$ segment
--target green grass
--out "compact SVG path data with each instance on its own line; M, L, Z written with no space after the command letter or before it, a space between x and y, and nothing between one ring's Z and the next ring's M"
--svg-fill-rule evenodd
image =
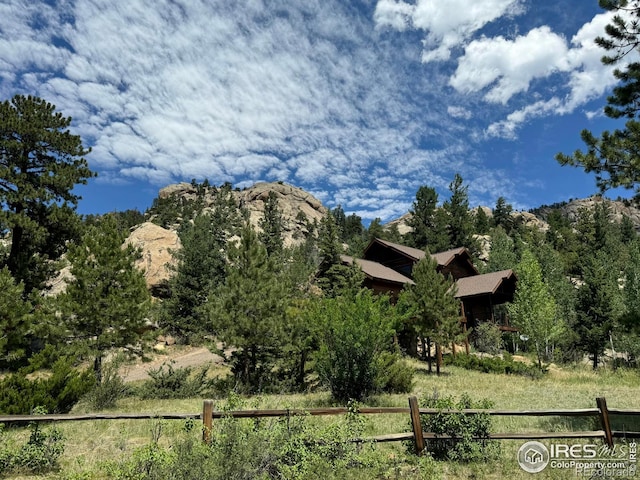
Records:
M428 374L424 364L413 361L417 372L413 396L430 396L434 394L458 396L466 391L474 400L489 398L497 409L529 410L595 408L596 397L605 396L610 408L636 409L640 407L638 396L640 377L636 371L592 371L580 368L552 369L543 379L533 380L523 377L481 373L448 366L440 376ZM150 442L152 433L161 429L160 444L168 446L175 437L183 431L184 421L135 420L66 422L58 425L66 437L61 473L26 478L63 478L72 479L107 478L99 465L107 459L114 461L128 458L136 448ZM374 473L379 478L477 478L481 479L532 478L517 465L516 452L524 441L501 441L501 455L497 460L479 464L464 465L417 459L406 453L406 446L400 443L376 445L376 453L385 465ZM520 432L586 430L600 428L592 419L548 417L494 417L493 432ZM270 408L310 408L332 405L328 392L316 392L307 394L258 396L245 399L243 408L259 409ZM179 413L200 413L203 399L169 400L140 400L133 397L120 400L116 412ZM366 415L365 436L409 431L408 414ZM408 406L407 395L385 395L367 399L366 406ZM535 479L574 478L573 472L547 470L535 475ZM316 417L307 419L317 425L339 421L334 417ZM627 429L640 431L640 418L627 418ZM371 478L372 471L352 472L355 478ZM9 436L25 436L24 429L10 429ZM216 409L223 409L227 401L219 398L214 405ZM197 429L190 434L199 436L201 432Z

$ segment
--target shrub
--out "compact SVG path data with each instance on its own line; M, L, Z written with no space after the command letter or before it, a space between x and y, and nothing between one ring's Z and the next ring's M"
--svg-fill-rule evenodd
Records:
M330 388L333 398L341 403L351 399L359 400L377 391L383 382L381 376L389 374L380 370L386 361L381 355L390 350L395 320L393 308L386 297L379 297L368 291L362 291L356 295L324 299L312 313L310 320L318 323L320 348L316 355L315 368L322 382Z
M141 398L146 399L162 399L191 398L199 396L202 392L210 387L210 383L207 379L208 366L202 368L192 375L193 370L189 367L181 368L174 368L175 361L163 363L159 368L148 372L151 379L146 381L142 386L139 393Z
M382 352L378 355L376 368L377 374L376 381L378 390L389 393L407 393L411 392L413 387L414 369L403 360L399 354L388 352Z
M447 356L443 358L446 365L451 365L466 369L479 371L484 373L507 374L526 376L536 379L542 377L546 371L540 369L535 365L530 365L523 362L514 361L511 355L504 353L503 358L497 357L481 357L474 355L465 355Z
M148 445L141 447L128 459L119 463L115 462L106 464L108 477L121 480L146 479L175 479L217 480L258 478L263 479L345 478L348 470L374 465L375 461L365 448L349 440L362 435L364 425L362 417L357 414L357 405L352 405L351 413L339 421L323 427L312 427L306 417L297 417L274 419L237 419L226 417L216 421L213 428L211 445L205 445L185 428L185 433L167 449L158 446L157 437ZM232 408L241 408L236 402Z
M491 417L485 413L469 415L458 412L453 412L449 410L478 409L488 409L492 407L492 402L486 399L475 402L466 394L464 393L457 402L453 397L440 397L436 394L432 397L422 398L421 407L426 408L439 409L439 413L427 415L421 415L422 426L425 432L432 432L438 435L445 435L453 438L438 438L426 441L428 451L432 454L434 459L464 462L485 461L497 457L499 450L499 443L489 440L491 424Z
M474 328L473 333L474 345L478 351L495 355L499 353L503 348L502 332L496 324L492 322L481 322Z
M118 362L113 361L103 365L102 370L102 381L83 397L92 410L100 410L114 408L118 400L130 394L131 390L124 382L118 371Z
M9 375L0 381L0 414L29 414L38 406L42 407L47 411L55 413L66 413L92 388L95 382L92 372L88 370L80 373L72 367L72 360L68 358L61 358L53 364L51 373L48 377L31 380L27 378L26 373L22 371Z
M60 430L55 427L44 428L39 424L34 422L29 425L30 435L28 441L17 448L11 448L5 441L2 429L0 429L0 439L2 443L0 450L0 475L15 473L33 473L38 474L57 469L58 461L64 450L64 438ZM47 410L37 409L36 412L45 413Z

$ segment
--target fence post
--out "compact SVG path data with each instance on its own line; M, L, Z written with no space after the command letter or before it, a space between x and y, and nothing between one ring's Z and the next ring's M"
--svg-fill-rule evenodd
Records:
M600 412L600 416L601 424L605 434L605 441L609 447L613 447L613 439L609 416L609 414L606 403L606 397L599 397L595 399Z
M203 411L202 415L203 427L203 442L208 445L211 443L211 437L213 422L213 400L205 400L203 404Z
M412 426L416 450L416 455L421 455L424 449L425 449L425 445L420 417L419 409L417 399L414 395L409 398L409 403Z

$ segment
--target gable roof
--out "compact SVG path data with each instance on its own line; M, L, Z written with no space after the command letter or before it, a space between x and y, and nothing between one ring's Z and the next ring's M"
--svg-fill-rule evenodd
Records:
M379 280L387 282L396 283L400 285L411 284L415 283L409 278L379 263L362 259L357 259L353 257L345 255L340 256L342 262L351 265L354 261L361 269L364 274L371 279Z
M517 279L514 273L511 269L485 274L461 278L456 281L457 289L456 298L464 298L481 295L492 294L496 293L505 281Z
M471 260L471 256L468 250L464 247L460 247L441 252L430 255L437 263L439 267L446 267L456 259L456 257L466 257L469 264L476 274L478 273ZM375 243L382 245L407 257L417 262L425 257L426 255L425 251L415 248L383 240L379 238L375 238L370 243L365 250L365 252Z
M381 238L374 238L370 243L365 250L365 251L369 249L373 243L378 243L386 247L396 251L417 261L425 257L425 252L422 250L395 243L380 239Z

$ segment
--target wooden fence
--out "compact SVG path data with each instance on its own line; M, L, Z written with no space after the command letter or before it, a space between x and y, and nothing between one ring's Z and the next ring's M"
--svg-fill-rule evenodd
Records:
M163 414L149 413L119 414L41 415L16 415L0 416L0 423L11 425L22 425L35 422L54 422L77 421L152 419L201 419L203 423L203 442L210 442L214 419L226 417L239 418L256 418L297 416L342 415L349 412L348 408L340 407L301 409L246 410L228 411L215 411L213 400L204 400L202 413L175 413ZM486 414L493 416L522 416L545 417L552 416L575 417L599 417L601 430L584 431L513 433L492 433L486 438L496 440L529 440L571 438L599 438L605 441L608 446L613 446L614 438L640 438L640 432L612 430L610 417L615 415L640 416L640 410L611 409L607 407L606 398L596 398L596 408L565 410L526 410L522 411L481 409L472 409L444 411L446 413L462 413L467 415ZM416 453L420 454L425 448L425 440L451 437L423 431L419 416L443 413L441 409L431 409L419 408L417 398L412 395L409 399L409 407L363 407L358 409L358 414L408 414L411 418L412 432L395 433L353 440L359 442L380 442L411 441L415 443Z

